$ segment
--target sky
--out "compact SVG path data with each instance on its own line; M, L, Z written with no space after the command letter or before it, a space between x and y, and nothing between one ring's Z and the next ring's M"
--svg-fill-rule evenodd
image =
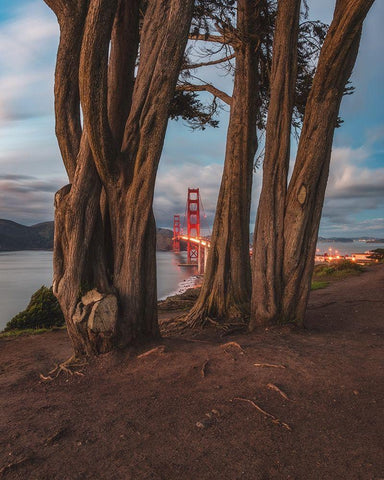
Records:
M54 71L59 32L56 18L42 0L0 0L0 217L29 225L53 219L53 196L67 181L54 133L53 92ZM344 97L340 113L345 122L335 133L330 174L319 235L340 237L365 236L384 237L384 66L382 48L384 44L384 2L376 0L365 22L359 55L351 80L356 89L352 96ZM220 114L220 128L193 132L181 121L173 121L169 123L156 185L154 208L158 227L171 227L174 214L184 214L188 187L199 187L206 215L202 225L204 229L212 224L219 189L224 158L228 112L225 108ZM335 0L310 0L311 18L330 22ZM262 173L260 169L255 172L250 226L253 231ZM231 78L222 76L215 80L221 88L231 93ZM212 70L206 73L207 80L216 75ZM293 156L296 144L292 145Z

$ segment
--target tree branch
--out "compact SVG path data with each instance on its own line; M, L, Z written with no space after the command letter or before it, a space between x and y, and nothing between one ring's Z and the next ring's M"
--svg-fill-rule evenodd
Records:
M124 0L119 0L117 11L112 31L110 55L108 75L108 112L111 129L117 145L120 149L121 145L125 124L128 117L132 101L132 97L134 84L134 75L139 43L139 0L132 0L128 2Z
M76 160L79 150L82 131L80 116L80 103L78 77L79 77L79 67L81 46L85 20L87 11L85 2L83 8L73 15L60 22L60 41L58 50L55 74L55 117L56 123L55 130L60 150L63 160L70 182L72 183L76 167Z
M180 91L190 91L194 92L201 91L205 91L211 93L213 96L218 98L227 104L231 106L232 97L215 87L211 84L202 84L198 85L194 84L184 83L177 86L176 89Z
M218 43L225 44L229 42L222 36L215 35L195 34L190 34L189 37L190 40L204 41L207 42Z
M234 53L230 55L216 60L194 64L186 65L182 67L182 70L186 70L195 69L202 67L214 65L226 62L236 57L236 53Z
M109 125L107 103L108 61L110 38L118 0L91 0L86 21L81 53L79 83L81 104L84 117L84 125L86 130L96 166L103 183L106 184L112 172L117 156L117 149Z

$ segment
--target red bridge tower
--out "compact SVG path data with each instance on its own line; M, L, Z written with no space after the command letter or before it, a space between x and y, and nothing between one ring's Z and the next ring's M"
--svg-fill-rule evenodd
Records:
M180 226L180 215L174 215L173 234L173 251L176 252L180 252L180 235L181 231Z
M192 188L188 188L187 207L187 233L188 237L200 238L200 203L199 188L194 189ZM198 264L199 256L199 249L197 244L192 242L188 239L187 246L187 255L189 264Z

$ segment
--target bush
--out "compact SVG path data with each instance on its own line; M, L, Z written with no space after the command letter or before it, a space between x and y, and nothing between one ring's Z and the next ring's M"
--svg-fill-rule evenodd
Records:
M329 276L334 277L342 277L355 274L360 273L364 271L364 267L356 263L349 260L333 260L332 263L328 263L315 266L313 277L327 277Z
M3 331L8 331L18 329L33 329L50 328L64 325L64 317L58 302L56 298L53 294L52 289L43 286L33 294L29 304L26 309L18 314L9 321Z
M377 261L384 262L384 250L383 248L379 248L372 251L370 256L368 258L372 259Z

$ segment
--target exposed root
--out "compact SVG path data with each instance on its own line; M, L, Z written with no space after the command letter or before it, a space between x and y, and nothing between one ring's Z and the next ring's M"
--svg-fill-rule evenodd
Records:
M230 335L234 333L243 332L248 328L248 324L242 322L240 323L227 323L221 326L222 331L221 336L226 336Z
M183 341L189 342L196 343L211 344L212 342L205 340L196 339L186 338L182 338Z
M219 346L222 348L226 351L227 351L228 347L235 347L235 348L240 350L243 354L245 353L244 349L236 342L232 341L221 345Z
M138 359L144 358L155 353L163 353L165 349L165 346L163 345L161 345L141 354L137 356L137 360Z
M189 329L189 327L185 321L185 314L183 314L178 316L171 319L163 320L160 323L161 334L164 336L164 335L168 336L174 334L179 334L186 330L187 329Z
M74 375L79 376L84 376L84 373L76 369L80 368L80 369L86 366L87 362L73 355L68 359L64 362L60 364L56 364L54 368L50 371L49 371L47 376L45 376L40 372L39 377L44 381L52 381L58 377L62 373L72 376Z
M24 457L20 459L13 462L11 462L4 466L0 468L0 478L4 477L3 476L6 472L14 469L21 465L33 460L33 458L29 456L28 457Z
M250 404L258 411L266 417L271 419L273 423L282 427L290 431L292 431L291 427L286 423L282 421L273 415L269 413L264 410L254 402L251 400L244 398L240 397L236 397L232 400L235 400L249 403Z
M221 327L220 323L216 321L209 317L206 317L206 323L208 323L217 328L220 328Z
M209 362L209 359L206 359L201 368L201 374L202 378L205 378L207 371L207 366Z
M286 393L282 391L279 387L274 384L270 383L268 383L267 386L268 388L277 392L285 399L289 401L290 400Z
M45 445L49 445L54 443L59 440L65 435L67 434L68 430L68 428L66 427L62 427L52 435L46 439L45 444Z
M278 368L285 369L286 367L285 365L277 364L259 363L255 363L254 366L264 368Z
M193 329L201 329L206 328L207 324L211 324L212 326L212 322L216 323L216 322L208 317L202 315L194 316L190 315L192 314L188 314L186 318L186 322L185 323L188 328Z

